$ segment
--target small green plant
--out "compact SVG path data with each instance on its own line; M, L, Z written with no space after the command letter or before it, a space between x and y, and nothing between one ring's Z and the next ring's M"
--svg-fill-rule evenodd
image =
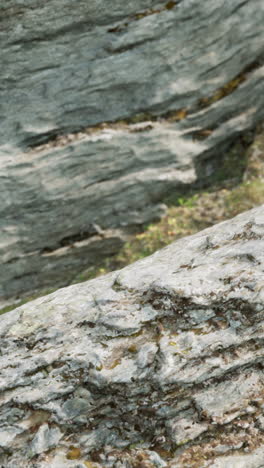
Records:
M193 196L187 197L182 197L178 198L178 205L180 206L184 206L190 208L194 207L197 200L198 200L199 196L199 194L194 194Z

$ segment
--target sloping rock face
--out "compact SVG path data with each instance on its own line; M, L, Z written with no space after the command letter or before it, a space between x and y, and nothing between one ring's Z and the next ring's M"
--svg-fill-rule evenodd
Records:
M264 115L263 55L264 51L263 0L204 1L196 0L175 0L164 2L150 0L112 1L110 6L103 0L80 0L74 3L70 0L50 0L44 3L37 0L2 0L0 8L1 42L0 98L2 119L0 129L0 257L0 297L2 302L21 293L56 285L65 285L82 269L117 251L131 229L160 217L166 208L161 202L168 193L177 193L208 178L220 163L223 152L240 133L255 126Z
M264 258L264 205L193 236L181 240L147 258L121 270L91 281L66 288L27 304L3 316L1 326L0 464L6 468L84 467L146 468L161 467L188 468L259 468L263 466L264 452L264 403L263 338L264 284L263 280Z

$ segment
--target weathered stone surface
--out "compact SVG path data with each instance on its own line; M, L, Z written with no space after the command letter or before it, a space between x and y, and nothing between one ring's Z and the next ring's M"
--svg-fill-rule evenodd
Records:
M0 464L6 468L21 467L96 467L135 468L139 467L198 468L262 467L264 454L263 414L264 404L263 340L264 284L263 280L264 258L264 205L235 218L175 243L149 257L123 269L92 281L68 287L24 305L2 317L1 330Z
M264 51L263 0L204 1L196 0L183 0L164 2L151 0L111 1L111 7L102 0L80 0L74 4L69 0L50 0L44 3L37 0L2 0L0 8L1 39L0 101L2 118L0 128L0 297L2 301L26 291L67 283L82 268L118 249L125 238L126 230L162 216L166 208L161 203L167 193L178 192L211 174L226 147L243 131L253 127L264 115L263 55ZM94 224L100 227L101 236L95 239Z

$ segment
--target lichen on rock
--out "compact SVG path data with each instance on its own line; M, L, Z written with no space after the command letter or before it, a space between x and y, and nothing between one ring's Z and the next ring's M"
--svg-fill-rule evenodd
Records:
M0 464L6 468L21 467L128 467L206 468L243 467L261 468L264 456L263 411L264 376L263 372L264 248L264 207L262 206L192 236L180 240L144 259L123 269L94 280L68 287L24 305L2 317L1 333Z

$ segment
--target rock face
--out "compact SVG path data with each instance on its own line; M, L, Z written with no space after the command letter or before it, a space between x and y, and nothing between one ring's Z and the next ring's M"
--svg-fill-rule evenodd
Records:
M27 304L3 316L1 326L0 464L6 468L84 467L147 468L159 467L178 468L249 468L263 467L264 451L264 406L263 337L264 285L263 280L264 258L264 205L190 237L181 240L145 259L123 269L94 280L65 288Z
M2 0L0 8L1 29L0 34L1 43L0 98L2 120L0 128L0 258L0 297L2 301L21 293L50 286L67 284L78 271L120 248L128 230L162 216L166 208L161 202L168 193L177 193L209 177L220 163L223 152L240 133L255 126L264 115L264 55L263 0L234 0L230 2L223 0L174 0L166 2L149 0L111 1L111 7L103 0L80 0L73 5L72 0L50 0L44 3L37 0Z

